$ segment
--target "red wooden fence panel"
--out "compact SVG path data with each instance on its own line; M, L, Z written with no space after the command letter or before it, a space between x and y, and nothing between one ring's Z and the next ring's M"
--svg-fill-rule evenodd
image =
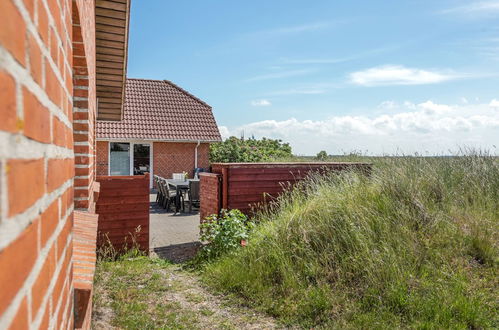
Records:
M209 209L210 214L219 212L221 208L228 209L240 209L244 214L249 214L254 206L280 194L285 187L307 177L310 172L338 171L350 169L356 169L370 173L371 165L367 163L343 163L322 162L318 163L216 163L212 164L212 171L211 175L217 174L221 177L220 192L218 212L214 212L213 202L209 202L205 203L212 205ZM203 198L212 201L215 197L209 188L205 188L205 192L201 191L201 207L203 210ZM201 184L203 187L203 178L205 181L204 186L210 185L210 181L201 177ZM202 209L201 216L205 215Z
M137 176L98 176L97 180L100 184L100 192L98 201L96 207L96 211L99 215L98 228L98 246L105 244L108 238L114 247L119 250L123 248L126 243L129 248L134 240L137 242L141 249L147 252L149 251L149 174Z
M221 177L219 174L209 173L200 173L200 217L201 221L211 214L218 214L220 210L221 204L221 188L220 183Z

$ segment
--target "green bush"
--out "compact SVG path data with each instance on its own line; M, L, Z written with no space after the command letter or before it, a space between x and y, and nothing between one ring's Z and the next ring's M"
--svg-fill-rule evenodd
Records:
M210 162L257 162L270 161L281 158L292 157L292 151L290 145L279 140L263 138L260 140L252 138L248 139L231 137L222 142L210 144Z
M227 253L236 249L247 241L249 233L254 226L253 222L249 221L247 217L238 210L222 210L220 216L214 215L207 217L205 222L200 225L200 240L207 243L203 248L200 254L201 259L206 260L211 260L219 257Z
M321 151L317 154L315 158L320 161L324 161L328 159L329 156L328 155L326 151L323 150Z
M281 196L275 207L255 219L261 222L250 235L251 244L208 265L204 273L206 282L220 292L237 294L245 304L259 308L289 324L299 323L307 328L319 325L334 328L415 328L436 329L447 328L474 329L499 327L498 271L499 251L499 158L486 155L470 155L461 157L436 158L402 157L375 160L370 178L351 172L313 178Z

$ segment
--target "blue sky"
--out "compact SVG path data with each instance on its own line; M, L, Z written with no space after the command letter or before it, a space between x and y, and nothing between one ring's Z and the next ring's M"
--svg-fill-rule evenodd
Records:
M314 154L323 149L333 154L357 150L374 154L403 152L444 153L465 146L487 148L497 153L495 146L499 141L499 12L499 1L271 1L148 1L132 1L128 71L128 77L171 80L211 105L223 135L269 136L289 141L297 154Z

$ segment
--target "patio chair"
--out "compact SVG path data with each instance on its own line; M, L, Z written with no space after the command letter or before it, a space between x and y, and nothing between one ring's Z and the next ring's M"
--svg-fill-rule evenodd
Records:
M162 193L159 187L159 176L155 175L154 176L154 183L156 184L157 190L156 199L156 203L158 203L162 197Z
M200 203L200 181L196 180L198 181L189 181L188 197L189 207L189 212L192 212L192 207L195 203L198 207Z
M164 205L166 196L165 192L164 183L164 179L160 177L158 177L157 182L157 186L158 190L159 198L157 198L157 202L162 206Z
M165 210L169 210L172 204L173 202L174 204L177 197L177 190L169 185L168 180L164 179L163 184L163 190L165 195L164 206Z

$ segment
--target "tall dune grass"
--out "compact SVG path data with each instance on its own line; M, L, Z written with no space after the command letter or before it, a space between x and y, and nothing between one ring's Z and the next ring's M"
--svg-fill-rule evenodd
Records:
M208 284L220 291L240 297L242 302L280 318L284 323L344 328L375 328L398 327L431 328L480 328L499 327L499 284L498 280L499 250L499 162L497 158L482 154L448 158L423 158L413 157L385 158L377 160L370 178L353 172L311 178L282 196L276 206L256 217L261 223L253 233L247 246L207 266L204 277Z

